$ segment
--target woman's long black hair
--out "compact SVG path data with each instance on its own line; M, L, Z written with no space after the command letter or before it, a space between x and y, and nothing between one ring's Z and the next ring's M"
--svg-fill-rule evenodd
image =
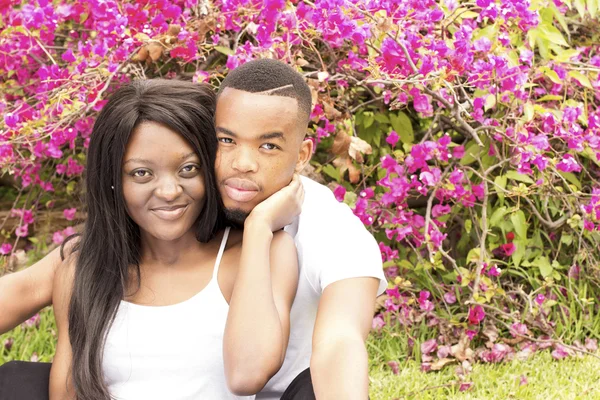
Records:
M90 140L87 159L86 194L87 218L83 232L76 246L76 265L73 289L69 310L69 336L72 348L72 377L77 398L88 400L109 400L110 396L102 374L102 354L106 335L126 290L130 268L135 268L139 285L140 239L139 227L127 214L122 191L122 164L126 146L134 129L141 123L149 121L161 124L178 133L189 142L199 156L206 189L204 205L198 218L196 236L199 241L207 242L213 235L219 219L220 204L214 171L217 142L213 120L216 101L214 92L207 86L186 82L163 80L139 80L121 88L112 95L96 120Z

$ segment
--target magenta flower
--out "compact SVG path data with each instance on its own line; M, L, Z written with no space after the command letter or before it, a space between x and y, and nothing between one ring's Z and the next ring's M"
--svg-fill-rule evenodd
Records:
M478 325L484 319L486 314L485 311L481 305L475 305L469 309L468 319L470 323L474 325Z
M386 139L386 142L392 146L390 147L395 147L396 143L399 141L399 137L396 132L392 130Z
M419 297L418 302L422 311L426 311L428 312L433 310L434 306L432 302L428 300L431 294L427 291L422 291L419 293Z
M19 237L26 237L28 234L28 224L23 224L15 229L15 235Z
M4 348L7 352L11 352L10 351L13 345L14 341L13 337L6 339L3 344Z
M539 294L535 297L534 301L539 305L537 306L541 306L544 302L546 298L547 297L543 294Z
M460 145L453 148L452 153L453 158L460 159L464 156L465 152L465 150L464 146Z
M574 157L570 154L565 154L562 161L560 162L556 165L557 169L563 172L579 172L581 171L581 167L577 162Z
M394 375L398 375L399 373L399 366L398 362L394 361L390 361L386 364L392 369L392 371Z
M346 191L345 187L341 186L343 185L338 185L340 186L337 186L333 193L334 193L335 198L340 202L341 202L345 199L344 198Z
M12 245L8 243L3 243L0 247L0 254L5 255L7 255L11 253L12 249Z
M76 208L71 208L69 209L65 209L63 212L65 218L69 221L70 221L74 220L76 213Z
M380 314L379 314L373 318L372 323L372 329L377 331L384 327L385 325L385 321L382 315Z
M68 49L67 51L63 53L62 58L65 61L71 63L76 61L76 59L71 49Z
M18 114L8 113L7 112L4 116L4 121L6 125L10 128L16 128L18 121L19 123L19 118Z
M65 238L62 232L60 231L55 231L52 238L53 243L57 244L61 244L64 240Z

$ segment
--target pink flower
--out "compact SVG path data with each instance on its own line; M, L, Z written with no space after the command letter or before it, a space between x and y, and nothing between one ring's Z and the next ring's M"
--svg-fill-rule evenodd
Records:
M75 229L72 227L68 227L64 229L62 233L67 237L72 235L76 233Z
M12 245L8 243L3 243L0 247L0 254L5 255L7 255L11 253L12 249Z
M460 159L464 156L465 152L465 150L464 146L460 145L453 148L452 153L453 158Z
M437 343L435 339L431 339L426 341L421 344L421 350L422 354L428 354L434 352L438 347Z
M428 300L431 294L427 291L422 291L419 293L419 297L418 302L422 311L431 311L435 308L432 302Z
M336 188L333 192L336 199L340 202L342 202L344 199L346 191L345 187L344 187L341 185L340 185L336 187Z
M487 275L496 277L500 276L502 270L495 265L492 265L487 271Z
M390 147L395 147L395 146L399 139L399 137L396 132L392 130L386 139L386 142L392 146Z
M65 61L69 63L75 62L76 60L71 49L68 49L67 51L63 53L62 58Z
M459 391L462 392L470 390L473 386L474 383L472 382L462 382L459 387Z
M557 169L563 172L579 172L581 171L581 167L577 162L575 158L570 154L565 154L562 161L560 162L556 165Z
M554 347L555 348L552 352L551 354L554 359L559 360L563 359L570 356L573 353L568 349L560 344L555 344Z
M444 294L444 300L449 304L454 304L456 301L457 300L455 295L454 292L448 292Z
M521 375L519 381L519 385L522 386L527 384L528 382L527 377L525 375Z
M64 216L68 221L72 221L75 217L77 209L75 208L71 208L69 209L65 209L63 212Z
M598 350L598 344L596 339L586 338L585 341L585 346L586 350L587 350L594 353L595 352Z
M473 338L477 335L478 331L474 330L466 330L466 334L469 339L469 340L473 340Z
M55 231L52 238L53 243L57 244L61 244L64 240L65 238L62 232L60 231Z
M523 336L527 335L528 331L528 330L525 324L519 323L513 323L510 328L510 332L513 337L522 336Z
M16 236L21 237L26 237L28 234L28 224L23 224L15 229L15 232Z
M484 319L486 314L482 306L480 305L474 305L476 306L470 308L469 310L468 319L471 324L476 325L480 323Z
M394 361L390 361L386 364L392 369L392 371L394 375L398 375L399 373L399 366L398 362Z
M537 306L541 306L544 302L546 298L544 294L539 294L535 297L534 301L539 305Z
M14 339L13 338L9 338L4 341L3 345L7 352L11 352L10 351L13 345L14 341Z

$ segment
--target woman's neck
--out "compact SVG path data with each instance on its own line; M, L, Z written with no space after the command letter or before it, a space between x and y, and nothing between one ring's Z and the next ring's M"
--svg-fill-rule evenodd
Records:
M198 253L204 245L196 239L194 230L190 231L178 239L170 241L166 241L151 236L144 232L141 233L141 264L149 264L157 266L174 267L180 264L187 264L187 260L197 259Z

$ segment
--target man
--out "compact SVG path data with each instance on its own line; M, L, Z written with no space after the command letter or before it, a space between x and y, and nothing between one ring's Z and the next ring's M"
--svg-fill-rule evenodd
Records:
M291 323L288 348L280 370L272 377L263 377L251 385L255 389L262 389L256 399L305 399L364 399L368 397L368 360L364 342L371 326L374 298L385 289L380 253L376 242L346 205L338 203L329 189L303 177L305 196L302 213L296 222L284 228L294 237L298 251L299 271L298 288L290 316ZM240 225L255 206L290 182L294 173L307 164L313 151L312 141L306 140L305 135L311 112L311 93L303 77L287 65L275 60L255 60L233 70L222 83L218 96L215 120L219 149L215 169L227 216L231 222ZM55 252L54 265L49 261L44 265L35 265L19 273L0 279L0 308L9 312L0 314L0 333L10 329L50 302L54 267L61 259ZM248 375L252 373L252 366L248 364Z

